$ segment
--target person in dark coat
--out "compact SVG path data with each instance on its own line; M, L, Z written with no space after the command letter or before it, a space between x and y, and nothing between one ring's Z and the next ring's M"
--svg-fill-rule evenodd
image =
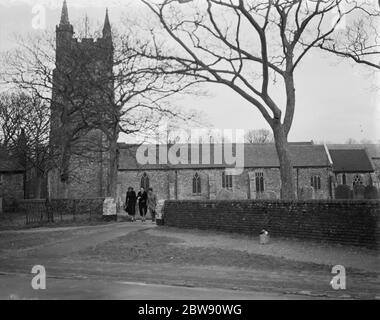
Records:
M137 199L136 194L132 187L129 187L127 193L126 192L125 210L131 217L132 218L132 222L135 221L135 213L136 203Z
M141 187L139 192L138 193L137 198L139 206L139 211L142 218L142 222L145 222L145 218L147 211L147 193L143 187Z

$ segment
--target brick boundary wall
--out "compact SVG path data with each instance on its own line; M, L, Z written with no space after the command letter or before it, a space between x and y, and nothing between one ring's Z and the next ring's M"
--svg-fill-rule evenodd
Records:
M204 201L188 200L167 200L164 205L163 211L164 215L164 225L185 228L210 229L219 231L232 232L257 236L263 228L269 231L270 235L302 239L325 241L349 245L363 246L374 249L379 249L380 228L379 224L380 210L380 200L334 200L292 201L250 200L208 200Z

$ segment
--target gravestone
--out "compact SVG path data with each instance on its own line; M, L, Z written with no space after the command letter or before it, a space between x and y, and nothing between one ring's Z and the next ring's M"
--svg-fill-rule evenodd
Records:
M115 199L111 197L108 197L107 199L106 197L103 203L103 217L106 221L117 220L117 216L116 203Z
M217 200L231 200L235 197L234 196L232 192L225 189L220 190L217 194L216 197Z
M311 200L315 199L315 197L314 188L311 186L304 186L300 188L300 191L299 196L300 200Z
M377 188L375 186L371 185L367 186L366 185L364 192L364 198L367 199L377 199L379 198L379 194Z
M276 192L272 191L267 191L266 194L267 194L267 198L270 200L277 200L277 196Z
M257 192L256 195L256 200L268 200L269 198L268 194L266 193L268 192Z
M164 199L161 199L157 201L156 214L156 219L161 219L163 214L162 215L162 211L165 201Z
M348 185L338 185L335 189L335 199L351 199L353 198L353 194L352 191Z
M354 199L360 200L364 199L365 190L365 186L361 185L354 185L353 189Z

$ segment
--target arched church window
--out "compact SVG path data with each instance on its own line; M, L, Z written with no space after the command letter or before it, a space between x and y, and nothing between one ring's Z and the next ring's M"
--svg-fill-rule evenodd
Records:
M255 177L256 191L257 193L264 192L264 173L262 172L257 172L255 173Z
M193 177L193 194L201 194L201 179L199 175L197 174L199 173L195 173L195 175Z
M149 178L146 172L144 172L143 177L142 175L141 180L140 187L142 187L147 191L149 187Z

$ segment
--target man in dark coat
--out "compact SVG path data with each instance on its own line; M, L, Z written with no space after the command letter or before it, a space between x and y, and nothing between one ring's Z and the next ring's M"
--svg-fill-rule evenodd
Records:
M136 203L137 199L136 194L132 187L129 187L126 196L125 207L125 211L131 216L132 220L132 222L135 221L135 211Z
M145 222L145 218L147 211L147 193L143 187L141 187L139 193L138 191L137 199L139 204L139 208L140 214L142 218L142 222Z

